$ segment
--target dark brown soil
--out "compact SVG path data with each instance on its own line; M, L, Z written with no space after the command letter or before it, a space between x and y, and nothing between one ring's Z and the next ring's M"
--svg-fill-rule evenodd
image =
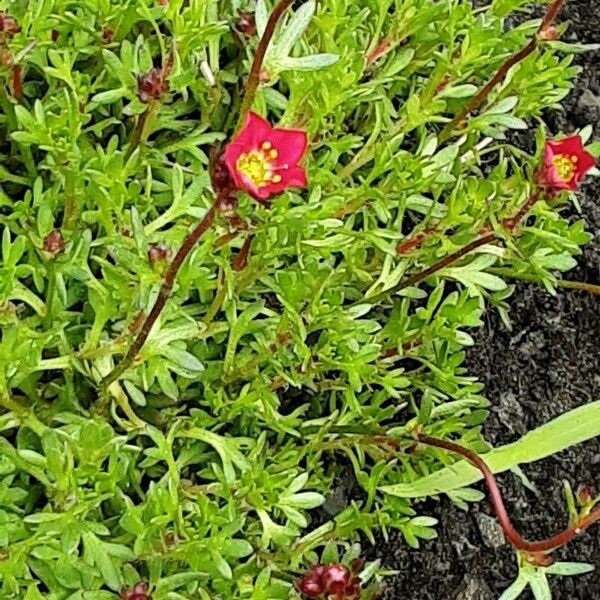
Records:
M491 415L485 426L485 436L494 446L506 443L572 408L600 398L600 297L569 292L560 293L555 298L536 286L519 285L511 301L513 330L508 332L494 312L488 312L486 327L477 333L475 345L468 359L468 368L486 384L488 397L491 402ZM391 532L389 542L380 542L373 552L387 567L399 570L398 576L389 580L382 598L393 600L496 600L513 580L517 572L515 556L509 545L490 538L489 531L494 529L491 506L485 501L464 512L444 499L422 503L419 512L439 518L438 539L424 544L418 551L409 549L399 535ZM502 475L500 481L504 496L516 524L527 538L539 538L557 532L567 524L561 481L566 479L575 487L584 481L600 489L600 440L595 440L523 469L540 494L530 491L513 475ZM548 116L547 123L553 133L570 132L589 123L597 126L600 121L600 52L579 55L577 61L584 69L562 111ZM557 559L595 563L596 571L588 575L571 578L555 578L551 581L554 600L600 600L600 530L598 526L556 554ZM568 276L572 279L600 285L600 187L593 180L580 194L583 216L596 239L585 251L579 262L579 268ZM600 40L600 3L596 0L570 0L561 17L572 24L566 39L595 44ZM522 595L523 600L533 598L529 593Z

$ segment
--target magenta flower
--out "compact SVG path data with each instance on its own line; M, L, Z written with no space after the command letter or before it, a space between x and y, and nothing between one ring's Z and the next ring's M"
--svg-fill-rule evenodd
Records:
M580 136L576 135L557 141L551 140L546 142L544 149L543 166L541 177L541 183L549 189L557 192L564 190L576 191L585 176L595 165L595 158L585 150Z
M238 134L225 148L224 159L230 174L236 186L247 191L258 201L264 201L273 196L281 193L288 188L303 188L307 186L307 178L305 169L299 165L307 152L308 140L306 132L293 129L274 128L265 120L254 112L249 112L244 126Z

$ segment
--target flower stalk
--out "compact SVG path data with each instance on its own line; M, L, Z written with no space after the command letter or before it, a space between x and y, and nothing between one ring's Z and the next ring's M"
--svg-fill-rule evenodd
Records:
M256 51L248 80L245 87L245 91L240 110L240 114L238 128L242 126L246 115L251 110L260 82L260 75L267 50L275 32L276 26L286 10L292 6L296 0L280 0L280 2L276 5L269 18L263 35L260 41Z
M172 261L167 270L157 298L152 309L144 321L135 340L124 357L102 381L100 386L106 389L120 377L132 364L144 345L153 327L165 306L172 292L178 272L188 255L205 232L212 226L218 210L218 202L214 202L204 217L187 237Z
M513 526L494 475L483 459L476 453L455 443L429 436L421 432L416 432L416 439L420 443L458 454L467 460L481 472L488 490L490 499L492 503L498 519L507 539L516 550L535 555L548 553L567 544L589 527L600 520L600 507L581 517L576 522L560 533L546 539L532 542L525 539Z

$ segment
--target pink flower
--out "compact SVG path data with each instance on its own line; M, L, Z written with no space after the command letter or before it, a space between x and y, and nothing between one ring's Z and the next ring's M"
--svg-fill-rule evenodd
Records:
M264 201L273 196L281 193L288 188L303 188L307 186L306 170L299 165L306 153L308 145L307 135L304 131L292 129L274 128L265 120L254 112L249 112L244 126L238 134L225 148L224 159L231 176L236 186L247 191L258 201Z
M541 177L541 183L549 189L557 192L563 190L576 191L585 176L596 164L595 158L585 150L580 136L576 135L557 141L551 140L546 142L544 149L543 166Z

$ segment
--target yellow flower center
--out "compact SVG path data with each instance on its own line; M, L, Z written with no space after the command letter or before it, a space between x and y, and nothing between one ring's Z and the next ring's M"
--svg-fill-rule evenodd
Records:
M563 182L570 182L573 178L575 174L578 157L576 156L557 155L552 160L553 165L558 176Z
M287 169L288 165L277 167L271 162L278 157L278 151L272 148L272 144L266 140L261 146L261 150L253 150L240 156L236 165L237 170L250 180L255 187L259 188L271 184L277 184L282 181L282 177L274 172L280 168Z

